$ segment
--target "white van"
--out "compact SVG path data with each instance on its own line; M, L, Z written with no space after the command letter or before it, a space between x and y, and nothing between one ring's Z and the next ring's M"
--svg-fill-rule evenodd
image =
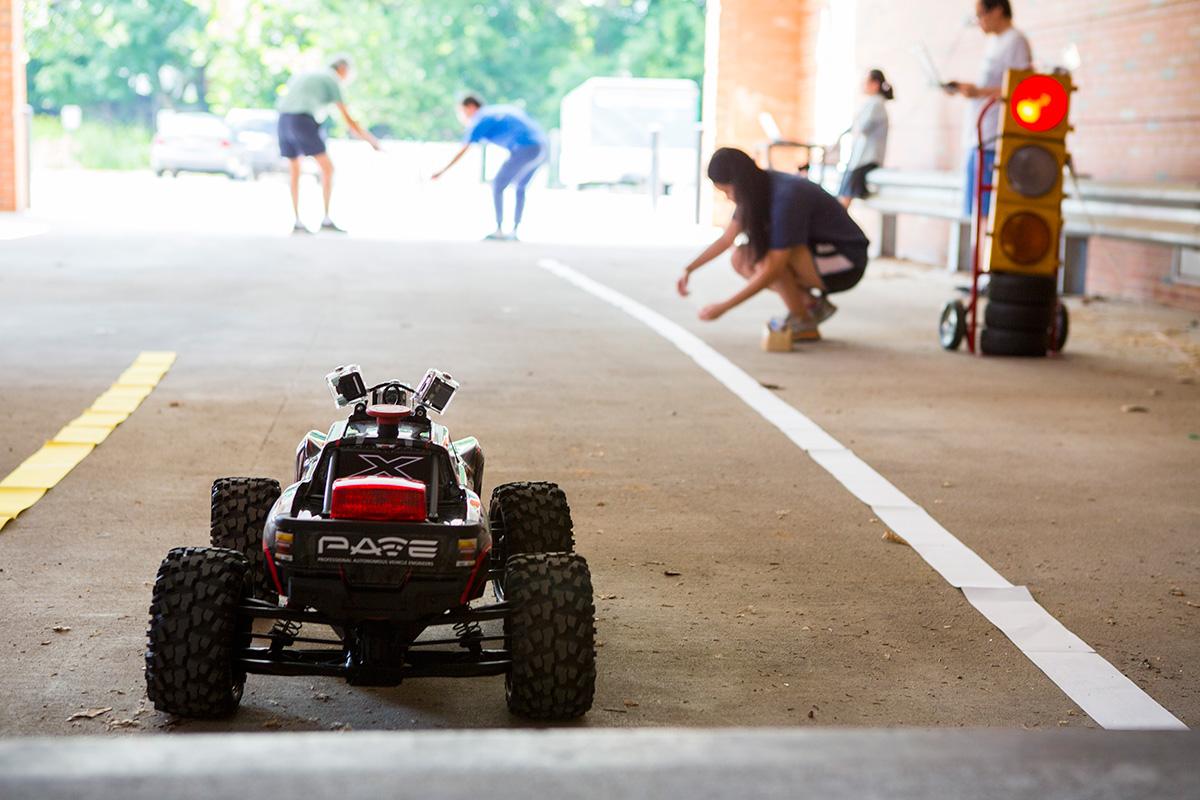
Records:
M559 180L570 187L622 184L644 186L649 182L651 168L651 130L659 129L660 181L667 186L694 183L697 157L700 90L694 81L681 79L619 78L598 77L589 79L568 93L562 100L560 110L560 133Z

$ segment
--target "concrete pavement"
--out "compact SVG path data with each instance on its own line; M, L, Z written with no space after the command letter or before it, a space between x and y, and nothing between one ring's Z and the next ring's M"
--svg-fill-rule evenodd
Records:
M394 732L160 737L153 741L88 737L0 741L0 792L9 800L150 800L168 796L182 800L270 794L375 798L406 790L432 800L484 795L499 800L533 797L654 799L669 796L719 800L736 796L760 798L844 798L901 800L936 797L1048 800L1191 796L1200 777L1197 733L1035 732L990 730L846 731L767 728L758 730L522 731Z
M534 266L550 255L682 322L843 441L1013 581L1028 585L1051 612L1186 723L1200 720L1197 674L1200 528L1194 489L1200 453L1195 323L1185 315L1099 303L1073 307L1073 339L1064 358L1034 362L972 359L936 349L936 312L950 289L944 276L895 263L877 262L825 329L826 341L784 356L758 351L759 326L776 305L765 296L710 326L694 320L697 307L732 290L735 279L719 264L698 276L688 302L672 295L676 270L691 254L684 248L587 247L123 232L120 236L69 226L6 244L0 259L0 370L0 474L6 473L99 394L141 349L175 349L180 360L142 407L48 496L0 534L0 672L8 701L0 711L0 732L15 734L121 731L511 726L499 680L414 681L395 689L360 689L327 680L251 678L241 713L227 722L179 724L144 709L140 658L150 580L166 548L206 540L208 484L220 474L288 475L295 440L311 427L324 428L335 414L320 378L335 364L357 361L372 375L414 377L435 364L459 376L464 386L447 421L456 435L478 435L488 452L487 485L525 477L558 480L572 499L580 551L590 559L599 596L600 684L588 725L855 725L1088 726L1091 721L910 549L881 540L882 528L863 505L684 357L642 326ZM112 706L94 719L66 721L74 711Z

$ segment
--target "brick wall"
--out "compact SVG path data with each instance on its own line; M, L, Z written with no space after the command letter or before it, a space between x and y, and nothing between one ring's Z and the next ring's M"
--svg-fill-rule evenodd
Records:
M25 172L26 164L26 151L24 111L26 103L24 57L21 14L22 8L19 0L0 0L0 212L23 210L27 205Z
M814 109L811 100L815 70L810 55L815 46L819 4L808 0L709 0L705 99L703 113L709 149L724 146L737 146L753 154L765 137L758 116L765 111L773 115L786 138L804 138L813 127ZM712 216L717 225L727 222L730 209L719 197ZM786 153L777 164L783 169L790 164Z
M1076 129L1067 140L1080 174L1118 181L1200 182L1200 64L1200 3L1196 0L1056 0L1052 2L1013 0L1015 24L1028 36L1039 68L1060 64L1065 47L1074 43L1082 62L1073 74L1079 90L1073 97L1072 120ZM888 166L957 169L962 156L959 138L963 102L931 91L910 48L921 37L949 77L973 80L985 38L977 29L963 24L972 3L943 0L908 0L901 5L860 1L856 61L862 71L878 65L888 72L900 97L890 109L893 121ZM1173 283L1171 248L1094 239L1088 264L1088 291L1200 309L1200 287ZM915 229L901 225L901 251L940 261L946 232Z
M772 113L785 133L808 130L812 126L813 110L809 102L812 65L806 55L811 49L816 33L806 0L721 0L710 4L710 11L720 22L710 26L710 45L717 49L716 88L711 107L705 109L706 116L714 122L717 146L732 144L749 148L764 138L757 116L764 111Z
M1200 181L1200 0L1013 0L1015 24L1029 37L1038 67L1059 64L1065 47L1074 43L1083 62L1073 75L1079 88L1073 99L1072 120L1077 130L1067 139L1080 173L1102 179L1175 183ZM897 100L890 104L891 129L887 165L901 168L958 170L963 156L960 138L965 102L930 88L913 48L923 41L948 79L974 80L986 39L973 22L973 0L857 0L855 62L860 73L875 66L884 69L897 90ZM720 14L719 24L710 24L710 45L718 32L719 59L715 97L705 115L715 127L717 144L751 145L762 138L756 116L764 107L775 113L786 135L802 138L811 133L815 74L811 62L820 10L827 3L855 0L720 0L710 12ZM1171 249L1095 239L1089 259L1088 290L1200 309L1200 288L1171 282ZM899 254L931 263L944 263L948 237L948 224L909 219L900 226Z

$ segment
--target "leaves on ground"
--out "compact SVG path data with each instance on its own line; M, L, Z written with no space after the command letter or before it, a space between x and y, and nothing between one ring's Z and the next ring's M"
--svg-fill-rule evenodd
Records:
M97 708L91 708L84 711L75 712L67 718L68 722L80 719L94 719L99 716L112 711L113 707L99 707Z

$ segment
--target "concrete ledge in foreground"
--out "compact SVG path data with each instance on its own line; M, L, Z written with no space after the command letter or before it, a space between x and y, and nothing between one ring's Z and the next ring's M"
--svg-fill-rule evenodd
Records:
M569 730L522 730L196 735L14 739L0 740L0 798L50 800L209 800L222 797L387 798L526 800L588 798L695 800L743 798L838 798L904 800L908 798L1037 798L1041 800L1064 798L1179 798L1200 796L1200 733L1148 732L969 730L899 730L691 729Z

